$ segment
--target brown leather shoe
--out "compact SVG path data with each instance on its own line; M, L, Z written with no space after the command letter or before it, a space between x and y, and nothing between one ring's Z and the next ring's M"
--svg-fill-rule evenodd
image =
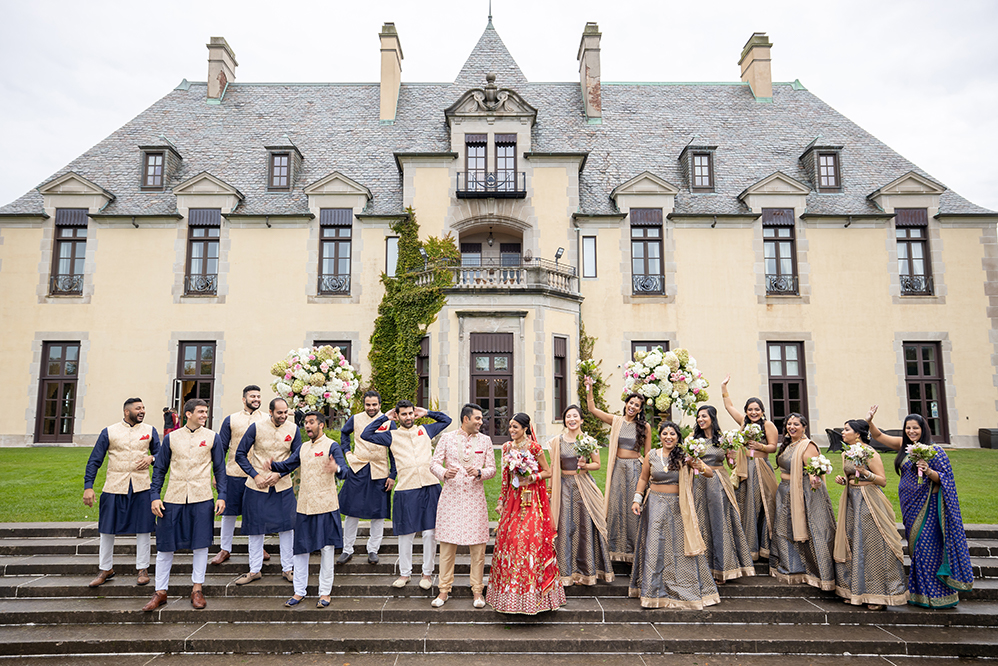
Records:
M193 590L191 596L191 602L194 609L200 610L206 608L206 601L202 590Z
M94 588L98 587L102 585L108 580L115 576L115 572L112 568L111 570L100 570L98 576L94 580L89 583L89 587Z
M271 557L269 553L265 550L263 552L263 560L265 561L269 561Z
M220 565L226 561L230 558L230 552L225 550L220 550L218 554L208 563L214 565Z
M150 581L147 569L142 569L138 571L136 585L142 586L147 585Z
M167 594L165 590L157 590L151 599L142 609L143 611L148 612L153 611L167 602Z

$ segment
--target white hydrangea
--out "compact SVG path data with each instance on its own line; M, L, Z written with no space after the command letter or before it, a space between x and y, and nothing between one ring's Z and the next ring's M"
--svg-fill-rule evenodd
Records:
M647 383L640 388L639 391L643 396L650 398L654 398L658 396L661 392L659 387L654 383Z
M662 363L662 354L658 351L651 351L645 358L643 362L644 365L649 368L654 368Z

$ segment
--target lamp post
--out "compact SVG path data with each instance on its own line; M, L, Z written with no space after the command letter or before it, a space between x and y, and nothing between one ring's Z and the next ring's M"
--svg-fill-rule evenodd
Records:
M559 247L556 252L555 256L556 268L558 264L558 263L560 259L563 255L565 251L563 247Z

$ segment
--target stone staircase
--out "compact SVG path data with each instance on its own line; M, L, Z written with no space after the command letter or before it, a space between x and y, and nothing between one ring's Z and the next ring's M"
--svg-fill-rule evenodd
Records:
M568 606L537 617L508 616L472 607L468 579L469 556L458 554L456 587L450 601L440 610L428 605L437 591L422 591L414 582L400 591L389 587L396 574L397 541L387 529L379 565L368 565L363 547L365 526L354 559L336 570L332 604L327 609L315 609L318 556L313 556L309 598L295 610L282 606L293 590L281 577L276 539L268 538L267 550L274 556L264 567L264 579L239 588L233 581L247 569L246 540L237 536L232 559L219 567L209 566L205 587L208 609L195 612L189 603L191 554L179 553L175 560L168 604L152 613L140 611L155 587L134 585L134 538L118 537L115 551L116 577L96 590L86 586L96 573L98 538L95 523L0 523L0 666L5 658L37 664L131 664L328 663L372 664L451 663L468 666L515 653L518 664L554 666L577 659L597 663L688 664L915 663L925 666L942 659L998 658L998 526L967 526L976 581L957 608L932 611L909 606L873 611L844 604L835 596L807 586L784 585L766 575L730 582L720 587L721 603L702 611L646 610L628 596L626 574L610 584L567 588ZM420 547L417 541L415 559L418 573Z

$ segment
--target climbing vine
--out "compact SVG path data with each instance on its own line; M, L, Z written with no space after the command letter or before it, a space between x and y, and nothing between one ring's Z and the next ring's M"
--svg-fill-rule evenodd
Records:
M398 256L395 277L382 274L381 280L385 287L370 341L371 386L381 394L385 409L403 399L415 401L418 383L415 361L420 348L420 342L444 305L446 297L443 290L451 284L451 272L446 268L449 261L460 256L453 236L449 234L441 238L430 237L425 244L419 240L419 228L414 211L411 207L406 210L407 215L390 224L392 231L398 235ZM422 257L420 248L427 252L427 260Z
M593 352L597 338L586 334L584 323L580 319L579 338L579 357L577 377L577 393L583 416L583 431L595 437L603 447L608 446L608 435L605 428L605 424L587 409L587 392L584 380L587 375L593 378L593 395L595 406L602 411L610 413L605 396L608 387L600 366L603 361L594 359Z

